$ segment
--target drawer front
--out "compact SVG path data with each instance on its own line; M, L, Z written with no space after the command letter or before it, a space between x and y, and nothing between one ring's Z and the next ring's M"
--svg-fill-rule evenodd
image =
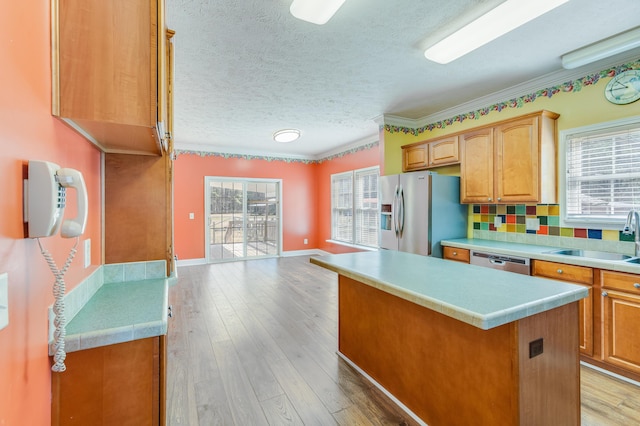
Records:
M533 263L533 275L575 283L580 283L589 285L593 284L593 268L579 266L539 260L535 260Z
M609 271L602 271L602 286L606 288L614 289L627 292L634 294L640 294L640 276L638 275Z
M470 259L470 251L467 249L463 249L452 247L445 246L443 249L443 256L445 259L469 263Z

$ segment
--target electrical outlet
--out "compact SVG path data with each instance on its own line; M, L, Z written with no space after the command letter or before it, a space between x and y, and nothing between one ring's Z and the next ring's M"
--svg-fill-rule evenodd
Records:
M190 212L189 215L189 219L192 220L196 217L195 216L193 212Z
M540 229L540 220L537 218L526 218L525 221L526 226L526 230L530 230L537 231Z
M84 242L84 267L86 268L90 266L91 264L91 240L87 238Z
M0 330L4 328L9 325L8 302L8 273L0 274Z
M502 224L502 217L496 215L494 218L494 226L495 228L499 228Z
M307 240L305 237L304 242L305 245L308 244L308 238Z
M529 343L529 358L533 358L534 357L542 354L543 352L543 339L541 338L536 340Z

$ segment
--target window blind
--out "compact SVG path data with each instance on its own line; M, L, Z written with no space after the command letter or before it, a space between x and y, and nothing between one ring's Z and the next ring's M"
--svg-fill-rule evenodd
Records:
M352 242L353 234L353 223L352 219L353 203L353 172L332 175L332 182L331 186L332 196L332 239L340 241Z
M355 187L356 189L354 198L356 223L355 230L355 244L370 246L377 246L378 242L378 223L379 219L378 208L378 177L379 173L378 168L356 171L355 176Z
M378 186L379 168L375 167L331 175L332 219L332 239L358 245L377 247L378 243Z
M594 219L615 222L625 219L629 209L640 208L640 124L615 127L587 133L571 135L566 140L566 198L567 220Z

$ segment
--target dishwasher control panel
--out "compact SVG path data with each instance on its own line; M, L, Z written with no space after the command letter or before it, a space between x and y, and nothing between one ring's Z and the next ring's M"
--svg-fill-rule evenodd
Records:
M531 275L530 264L530 259L526 258L481 252L472 250L470 256L470 263L475 265L487 267L495 269L527 275Z

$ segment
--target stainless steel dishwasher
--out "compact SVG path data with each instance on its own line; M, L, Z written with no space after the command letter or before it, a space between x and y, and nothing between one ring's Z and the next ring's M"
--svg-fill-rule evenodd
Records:
M501 255L482 252L471 250L470 263L476 265L487 267L500 270L527 275L531 275L530 268L530 259L512 256Z

